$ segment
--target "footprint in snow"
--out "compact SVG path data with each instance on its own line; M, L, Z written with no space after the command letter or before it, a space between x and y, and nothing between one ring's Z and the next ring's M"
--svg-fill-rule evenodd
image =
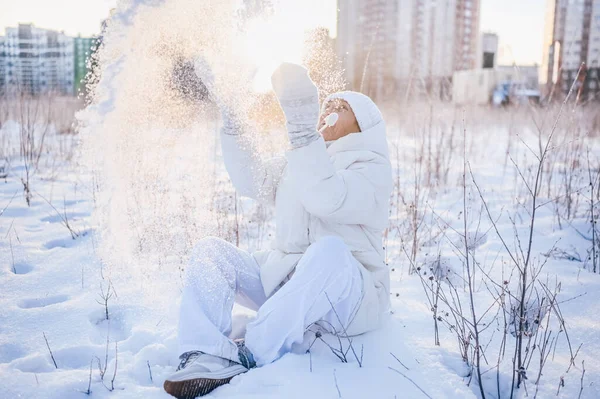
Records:
M51 250L49 249L60 248L68 248L74 245L76 240L75 240L71 238L68 238L64 239L58 239L49 241L43 245L45 248Z
M21 346L16 343L7 342L7 343L0 344L0 363L8 363L14 360L25 356L26 352Z
M75 246L77 243L77 239L85 237L89 234L91 230L87 230L79 231L76 230L75 232L77 235L74 240L72 237L68 236L66 238L60 239L51 240L47 242L43 245L46 249L50 250L56 248L69 248Z
M55 215L51 215L44 217L43 216L40 220L41 222L50 223L63 223L64 218L63 220L64 215L63 215L53 214ZM77 212L73 212L71 213L67 213L68 220L71 222L86 217L90 216L90 214L88 213Z
M17 303L20 308L26 309L35 308L39 308L61 303L67 301L70 297L67 295L55 295L57 296L52 296L41 298L36 298L22 299Z
M95 357L102 358L105 352L105 347L98 345L79 345L75 346L60 348L53 347L53 354L59 370L70 369L76 369L89 370L90 360ZM9 363L10 367L24 372L35 373L47 373L57 371L50 355L46 352L41 351L14 360ZM109 352L109 364L114 363L114 355ZM52 342L54 337L48 336L49 341Z
M25 263L16 263L12 266L11 267L11 271L15 274L19 275L26 274L30 273L34 268L32 265Z
M109 302L109 318L107 321L104 309L99 309L90 313L89 316L89 322L94 327L90 332L90 341L99 344L101 344L106 341L107 334L109 335L111 341L123 341L128 339L132 335L131 326L124 322L123 318L123 314L118 308L112 307Z

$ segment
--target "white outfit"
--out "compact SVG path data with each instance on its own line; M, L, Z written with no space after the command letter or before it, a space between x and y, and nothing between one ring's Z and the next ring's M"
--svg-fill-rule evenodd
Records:
M384 123L380 112L368 97L355 93L342 92L331 96L346 100L356 114L362 132L350 134L326 145L322 137L311 139L303 128L290 142L299 144L280 158L261 160L248 134L242 134L243 124L225 124L221 138L225 166L236 189L241 195L275 205L276 237L271 250L249 254L223 241L212 238L201 242L196 249L188 270L188 282L183 295L180 324L180 348L182 352L197 350L236 361L237 346L225 336L231 332L231 311L236 293L241 304L258 310L258 318L247 326L246 345L253 353L258 366L269 363L291 349L292 345L302 342L305 330L310 324L320 320L331 323L339 334L357 335L379 327L382 315L389 308L389 270L383 259L382 234L388 223L389 203L393 183ZM344 328L339 324L325 293L332 302ZM302 100L290 100L289 105L302 104Z
M307 145L288 151L285 156L264 161L259 159L248 134L234 135L221 134L225 165L236 190L242 195L275 205L276 233L272 249L252 254L259 264L261 280L267 297L273 292L294 268L310 244L326 236L341 237L356 259L361 263L365 295L358 313L348 328L348 333L354 336L379 327L381 314L389 308L389 270L383 259L382 231L387 227L389 214L389 200L393 186L384 121L380 118L376 125L338 139L327 146L321 137Z
M289 280L267 300L260 278L259 266L250 254L221 239L210 237L203 240L196 246L186 273L187 284L184 289L180 311L179 337L180 353L191 351L200 351L238 362L238 348L228 337L232 327L231 314L234 302L258 311L256 319L247 325L245 343L259 366L270 363L291 350L294 344L302 344L307 326L318 321L321 328L343 334L344 327L351 321L361 302L363 285L360 271L361 265L355 260L342 240L336 237L324 237L309 247Z

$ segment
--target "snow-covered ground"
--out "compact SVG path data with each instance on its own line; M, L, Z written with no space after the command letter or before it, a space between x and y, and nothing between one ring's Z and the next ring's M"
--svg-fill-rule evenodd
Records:
M99 254L103 229L92 216L99 197L92 175L72 161L44 159L31 184L33 194L30 208L26 204L21 181L23 166L16 155L0 187L0 398L82 398L89 392L90 397L167 398L161 387L165 377L177 367L176 334L180 273L169 269L140 279L137 272L103 264ZM427 135L416 127L390 122L390 141L399 175L386 244L392 279L392 312L384 328L354 339L353 346L364 351L362 368L350 352L344 364L319 340L309 353L288 354L275 363L234 378L231 383L214 391L210 397L268 398L423 398L454 398L481 397L472 368L462 360L448 307L439 302L439 323L439 346L435 345L431 305L427 298L437 281L448 296L453 283L462 305L464 318L469 318L468 291L464 283L465 268L460 249L463 226L462 136L434 135L439 147L455 156L441 170L448 169L448 183L420 184L418 247L415 263L421 273L409 273L412 238L410 223L416 177L425 180L427 159L440 159L440 154L427 158ZM577 204L579 214L559 224L553 204L540 206L534 228L532 256L537 267L546 262L538 278L553 292L558 283L557 302L565 324L561 326L552 308L542 316L534 341L549 330L550 351L540 379L536 385L540 347L532 347L525 386L515 391L516 397L536 396L567 398L587 398L600 397L600 365L595 354L600 350L600 275L590 272L591 263L584 260L591 243L583 237L590 232L585 200ZM508 331L505 355L497 372L496 366L504 329L503 316L494 296L494 282L510 287L515 296L517 279L507 253L486 214L473 182L467 182L467 228L475 267L474 290L475 307L484 329L481 340L485 355L481 365L486 397L509 397L514 337ZM516 236L524 240L528 233L528 199L513 164L505 159L511 131L501 124L492 128L484 123L468 125L467 153L474 175L501 234L510 249L518 248ZM224 235L250 250L267 244L273 227L267 211L244 199L233 197L218 151L214 162L217 177L215 203L229 201L219 212L228 214ZM520 140L513 137L511 155L529 180L529 166L535 164L525 144L533 146L537 137L523 133ZM542 256L554 247L580 257L584 262ZM242 334L244 323L253 316L249 310L237 308L235 334ZM561 187L566 172L556 155L552 160L556 187ZM437 258L449 277L430 280L429 268ZM582 173L579 190L572 198L588 193ZM332 345L338 345L334 337L324 337ZM233 224L241 234L230 235ZM572 352L577 352L574 363L570 368ZM50 143L62 138L51 136ZM106 307L102 296L109 296ZM499 114L486 111L491 118ZM237 209L236 219L229 217Z
M259 68L258 75L271 76L267 69L285 56L301 60L304 34L314 10L302 10L304 2L294 2L296 8L276 11L272 25L259 19L238 30L234 1L163 0L120 0L104 33L91 107L78 116L78 135L58 135L66 129L28 124L35 134L45 131L45 141L30 142L34 156L23 160L19 107L15 104L11 121L0 120L0 398L169 398L162 390L163 380L178 366L176 332L182 272L192 245L206 234L218 235L250 251L266 247L273 236L272 211L234 194L219 153L218 124L210 114L173 89L173 65L203 53L215 70L217 89L249 114L262 133L256 136L264 156L280 149L284 132L268 132L283 120L278 105L266 94L238 94L249 82L245 70ZM520 374L525 379L511 397L600 398L600 274L592 272L600 250L596 221L600 210L600 149L592 106L567 105L555 130L539 175L537 165L560 111L557 107L495 110L467 109L465 113L447 104L408 104L410 97L384 108L395 180L389 226L384 240L391 277L391 312L384 328L353 339L353 347L363 354L362 368L350 350L344 363L320 340L307 353L288 354L273 364L244 373L213 392L209 397L270 398L480 398L478 363L485 398L510 398L516 361L515 314L518 320L522 266L527 263ZM340 70L322 54L315 54L316 83L323 92L340 89ZM236 307L234 333L239 336L253 313ZM323 337L329 345L340 345L333 336ZM536 176L539 184L533 204Z
M94 397L168 397L162 390L162 381L178 365L176 348L177 292L162 293L166 298L149 298L144 286L116 276L113 280L103 279L102 265L95 253L96 240L92 223L93 196L90 178L72 167L58 178L45 180L41 174L32 184L35 192L31 207L26 206L19 179L21 168L13 166L1 187L0 202L5 209L1 217L1 301L0 368L2 397L70 398L82 397L89 387L90 363L92 368L91 390ZM398 305L397 316L391 319L385 329L358 339L353 345L365 347L363 368L358 368L356 360L344 365L323 344L315 343L311 356L290 354L275 364L249 372L213 394L217 397L337 397L336 380L343 397L389 397L406 395L419 396L419 390L387 367L399 368L434 397L465 397L472 394L459 376L445 365L446 361L459 364L448 355L420 353L412 347L407 328L428 320L426 315L419 323L412 315L415 310L414 299L406 304L400 304L411 297L394 298ZM113 295L108 302L109 318L107 321L101 295L110 288ZM242 324L251 315L239 308L236 319ZM108 364L103 386L99 372L107 360ZM398 356L410 370L403 369L391 355ZM108 391L112 386L116 355L117 369L113 392ZM64 220L69 223L77 237L73 240ZM407 292L399 280L393 290ZM443 375L444 384L429 384Z

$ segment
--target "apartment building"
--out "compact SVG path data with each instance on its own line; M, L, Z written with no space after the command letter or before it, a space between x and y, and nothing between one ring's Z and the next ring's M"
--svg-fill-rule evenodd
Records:
M427 94L445 97L449 95L452 75L456 70L472 69L479 66L479 21L480 9L479 0L338 0L337 50L346 71L346 77L353 89L363 91L375 97L386 98Z
M22 92L34 95L50 92L66 95L74 95L74 40L62 33L56 31L41 29L29 24L20 24L17 28L6 28L6 34L0 41L0 91L7 93L18 93Z
M544 40L544 58L542 66L542 83L546 84L547 91L562 92L565 96L572 86L577 97L584 100L600 100L600 0L547 0L546 15L546 24Z
M5 82L6 71L5 73L6 65L6 57L5 42L5 38L2 36L0 36L0 96L4 95L5 93L6 81Z
M91 66L89 63L91 57L97 46L97 38L88 38L79 36L74 39L73 51L74 59L74 93L77 95L85 93L86 78Z
M481 41L481 47L480 56L481 62L480 67L484 69L488 69L496 67L498 60L498 55L499 39L497 34L486 32L482 34Z

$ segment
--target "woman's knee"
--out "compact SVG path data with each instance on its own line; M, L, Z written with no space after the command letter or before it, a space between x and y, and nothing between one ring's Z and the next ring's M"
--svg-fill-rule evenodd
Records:
M326 236L318 239L317 241L310 245L305 254L305 263L307 267L315 267L321 269L328 269L332 271L338 271L348 267L350 258L352 256L350 250L341 238L334 236Z
M194 247L191 254L191 260L201 257L213 257L223 253L226 250L227 246L231 246L231 244L224 240L218 237L208 236L201 239Z
M187 272L188 276L200 273L212 272L224 262L218 261L225 256L225 252L228 245L232 245L220 238L211 236L207 236L199 241L194 247L191 253L190 259L188 263Z

